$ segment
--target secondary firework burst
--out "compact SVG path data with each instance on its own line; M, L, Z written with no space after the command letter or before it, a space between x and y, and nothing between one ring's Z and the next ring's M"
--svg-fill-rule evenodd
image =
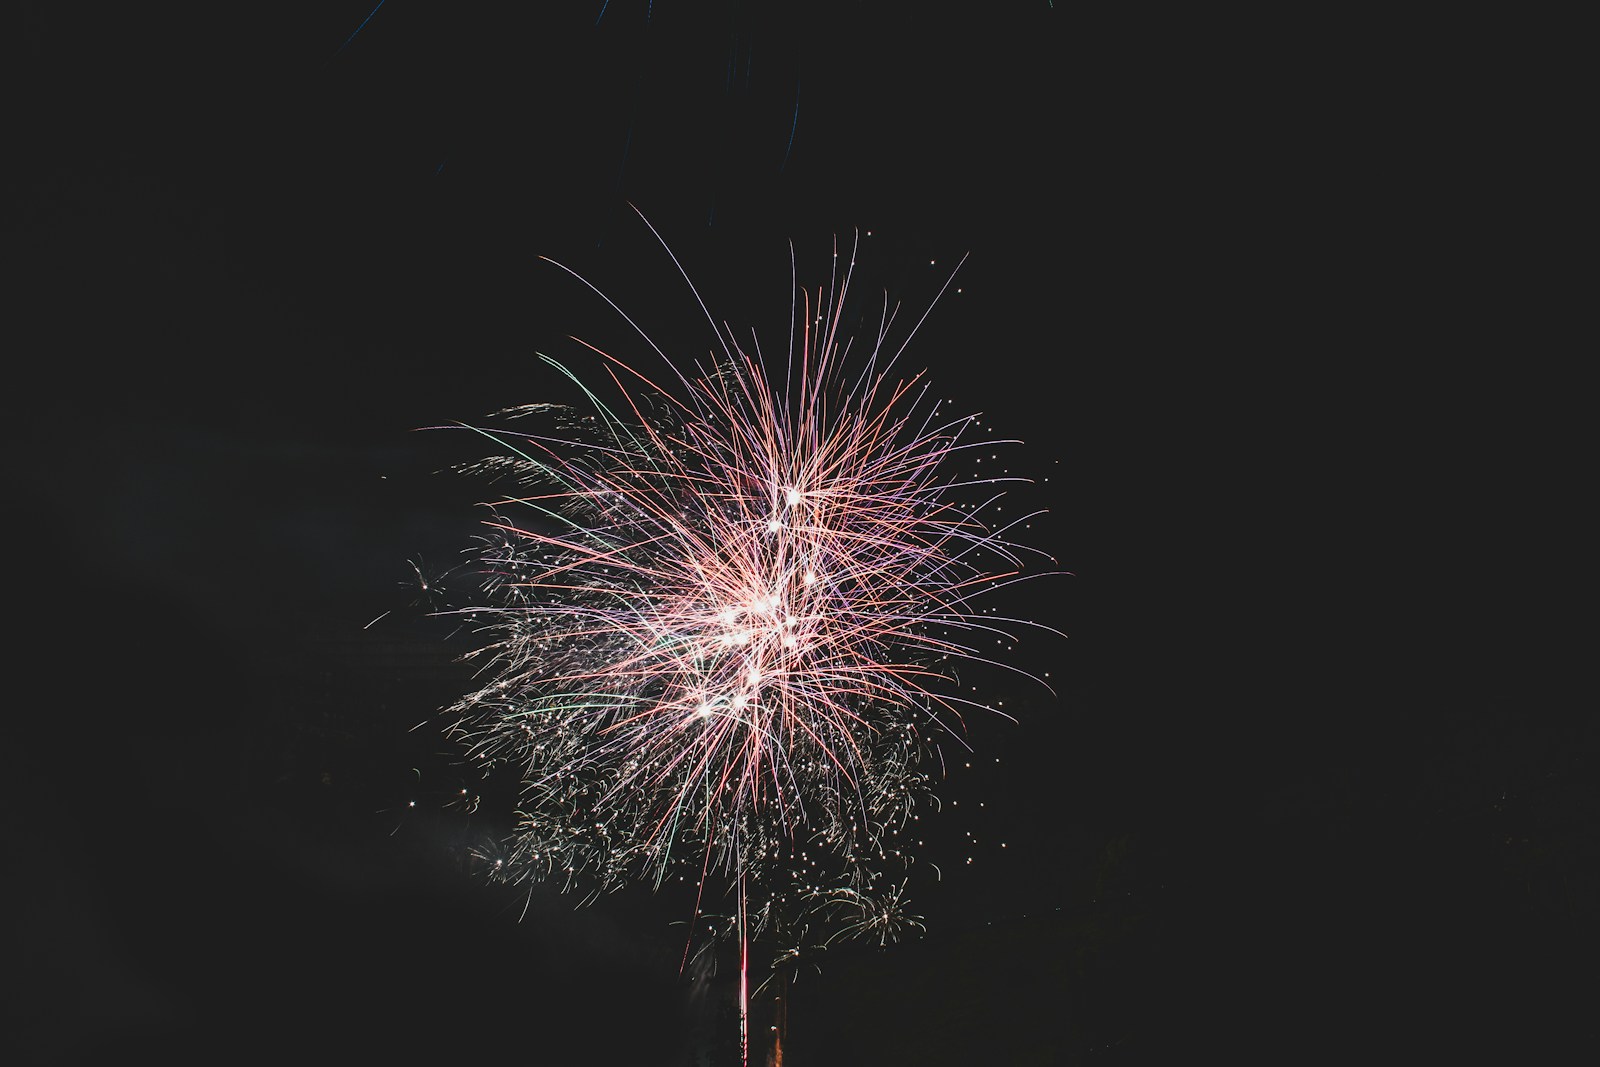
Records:
M718 343L692 364L668 355L592 284L653 353L646 367L589 346L606 379L605 394L548 357L583 393L585 408L528 405L474 429L495 444L492 455L469 466L501 489L483 529L478 602L464 607L481 625L484 685L450 709L472 759L515 768L522 784L516 828L489 857L495 876L513 882L545 881L587 895L679 875L700 886L705 916L725 903L726 929L745 942L769 932L781 960L850 936L886 943L922 926L903 896L914 843L909 823L936 802L937 743L960 736L975 705L959 695L954 671L1032 621L999 619L978 603L998 586L1032 576L1012 535L1031 515L1002 526L988 520L1011 478L969 476L965 450L994 448L970 416L947 416L921 374L901 374L898 359L929 313L902 331L887 300L864 337L845 329L855 250L837 248L826 284L794 292L786 345L776 359L707 315Z

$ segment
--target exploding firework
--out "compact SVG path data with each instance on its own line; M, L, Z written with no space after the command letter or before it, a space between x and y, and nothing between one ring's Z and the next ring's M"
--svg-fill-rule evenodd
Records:
M617 397L607 400L553 360L586 397L584 409L536 405L506 410L495 426L473 427L498 447L469 468L505 490L484 525L479 602L466 608L482 628L486 684L450 709L473 760L516 768L522 788L515 830L485 856L498 879L547 882L590 896L639 880L658 886L673 874L701 887L695 930L720 929L748 943L770 933L780 962L849 937L885 944L923 926L904 898L918 808L936 804L937 743L964 733L963 715L977 706L959 696L954 670L1031 622L998 618L977 602L997 587L1032 576L1012 535L1030 515L1001 526L988 521L1010 478L961 475L965 450L992 447L971 416L946 416L919 374L901 375L895 364L928 313L898 339L888 299L866 336L847 336L845 312L855 253L835 247L832 277L818 289L794 288L786 351L777 362L711 319L717 347L686 370L617 309L660 359L648 372L592 347ZM713 883L731 903L723 926L704 922Z

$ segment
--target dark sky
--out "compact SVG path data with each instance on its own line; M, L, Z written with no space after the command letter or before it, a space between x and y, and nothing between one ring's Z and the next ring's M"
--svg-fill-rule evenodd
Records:
M1441 115L1332 64L1309 30L1282 25L1248 48L1230 26L1084 17L1043 2L952 6L872 2L807 5L573 3L550 15L401 1L256 6L31 4L15 54L24 73L14 221L24 276L14 283L6 522L20 650L8 767L15 966L24 987L11 1062L407 1062L510 1056L535 1064L691 1064L715 1012L678 981L671 903L631 893L579 912L554 893L525 900L462 870L463 835L503 814L448 806L462 787L432 714L471 683L451 660L463 638L429 620L411 564L441 579L473 535L479 491L437 471L475 453L459 436L416 429L566 395L534 353L582 359L570 335L645 357L627 323L542 256L583 273L669 350L700 354L712 341L691 293L631 205L657 226L716 315L740 329L783 329L792 245L805 284L819 283L835 238L860 241L859 292L887 290L915 318L968 256L905 358L1014 445L1041 543L1073 577L1038 581L1014 604L1071 637L1020 651L1058 690L996 683L1021 721L973 723L974 769L953 774L936 855L951 875L922 889L928 937L887 951L841 952L793 994L791 1064L1160 1062L1163 1049L1238 1049L1283 1063L1329 1045L1373 1055L1396 1032L1407 1048L1533 1048L1596 1038L1562 969L1594 933L1594 795L1577 785L1588 733L1523 715L1493 686L1447 708L1383 680L1430 654L1406 625L1429 595L1426 580L1376 581L1414 545L1394 525L1418 492L1362 473L1402 442L1430 380L1379 325L1396 305L1428 214L1417 207Z

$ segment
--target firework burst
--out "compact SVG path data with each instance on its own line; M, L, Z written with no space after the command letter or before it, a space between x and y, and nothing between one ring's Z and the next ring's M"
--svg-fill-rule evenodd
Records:
M920 375L899 375L895 363L927 314L891 345L896 315L887 302L867 336L847 336L844 312L855 256L837 249L827 285L795 292L786 350L776 363L710 318L719 343L706 358L684 371L625 316L660 359L652 375L594 347L617 397L608 401L546 356L584 392L585 410L538 405L507 410L499 426L473 428L496 443L498 453L469 466L501 487L479 549L482 602L466 608L484 627L485 685L450 709L474 759L515 767L522 784L517 826L492 856L495 876L514 882L545 881L593 895L639 879L658 885L674 872L701 886L717 881L734 901L727 929L746 939L772 931L780 960L848 936L885 943L922 926L903 900L913 817L934 799L935 743L964 731L954 667L983 657L976 648L1031 622L998 619L975 604L980 596L1024 576L1023 550L1009 538L1028 516L1001 527L987 521L1009 478L961 476L963 451L998 443L978 436L973 416L945 417Z

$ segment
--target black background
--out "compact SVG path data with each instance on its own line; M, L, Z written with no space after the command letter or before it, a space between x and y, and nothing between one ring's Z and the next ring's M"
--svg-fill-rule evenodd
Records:
M997 680L992 695L1021 721L974 721L972 768L954 767L919 889L927 937L884 950L840 950L794 988L786 1053L791 1064L1163 1062L1177 1050L1261 1061L1593 1047L1592 984L1570 977L1594 939L1592 728L1461 654L1428 619L1458 560L1411 522L1493 465L1493 441L1443 443L1428 426L1466 387L1428 323L1463 314L1431 268L1471 245L1454 222L1472 201L1460 131L1494 119L1492 75L1428 74L1401 28L1088 17L1039 2L929 10L922 4L572 4L562 13L400 1L262 6L30 4L22 32L14 336L6 401L14 702L6 745L10 884L11 1062L440 1062L685 1064L726 1052L728 970L693 989L678 975L677 901L638 890L589 907L487 885L464 864L462 842L506 813L452 803L464 788L433 712L469 687L461 635L426 614L473 533L479 490L438 471L477 452L461 435L417 430L567 394L533 353L583 361L572 334L638 361L650 356L623 320L543 256L588 277L670 352L702 353L712 340L691 292L632 206L651 219L719 320L772 332L786 325L791 242L803 285L823 282L834 240L859 242L858 293L887 290L913 320L969 257L905 356L959 405L983 412L1043 517L1032 535L1072 577L1042 578L1012 604L1069 639L1028 638L1018 654L1057 691ZM1490 612L1463 598L1467 628Z

